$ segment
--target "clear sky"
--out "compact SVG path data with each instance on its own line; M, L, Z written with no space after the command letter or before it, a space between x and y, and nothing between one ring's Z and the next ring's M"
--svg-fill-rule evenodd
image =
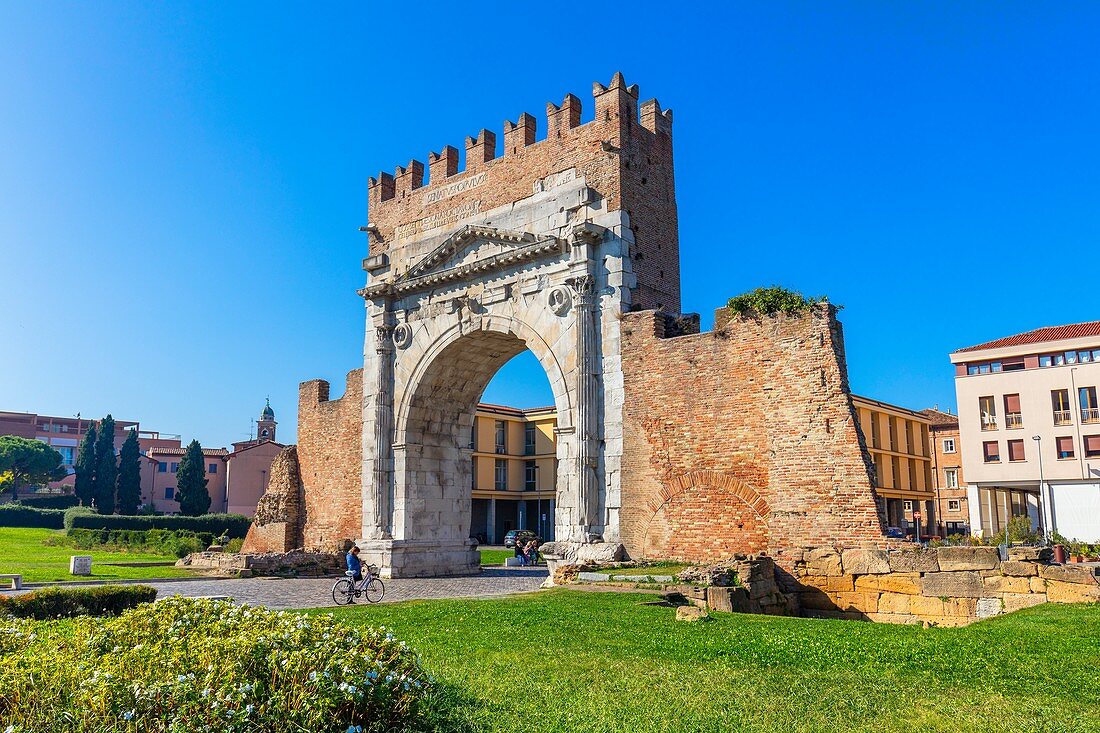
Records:
M1035 327L1100 318L1100 99L1100 6L1094 3L600 3L418 4L362 1L350 3L0 3L0 409L117 417L216 446L246 437L268 394L280 420L280 439L293 440L298 382L321 376L342 393L345 373L361 364L364 307L354 291L362 286L367 177L463 139L529 110L544 133L544 104L575 92L591 118L590 85L618 71L673 111L684 310L701 312L706 327L727 297L763 284L782 284L841 303L853 390L910 407L954 406L950 350ZM548 387L530 358L498 376L485 398L523 406L549 402Z

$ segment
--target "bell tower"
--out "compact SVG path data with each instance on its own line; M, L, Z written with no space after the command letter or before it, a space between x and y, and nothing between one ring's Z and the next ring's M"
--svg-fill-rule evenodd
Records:
M277 424L273 410L270 405L268 398L265 405L257 422L256 441L264 441L266 440L275 441Z

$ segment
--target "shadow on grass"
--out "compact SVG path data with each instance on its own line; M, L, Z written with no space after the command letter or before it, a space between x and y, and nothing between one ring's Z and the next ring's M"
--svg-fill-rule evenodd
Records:
M412 730L418 733L480 733L488 728L487 719L489 712L480 700L472 696L459 686L443 682L436 682L432 690L422 701L418 709L416 725Z

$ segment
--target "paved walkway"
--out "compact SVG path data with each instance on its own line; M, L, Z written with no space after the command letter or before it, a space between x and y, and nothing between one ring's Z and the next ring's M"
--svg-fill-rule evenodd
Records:
M144 583L158 588L158 599L176 595L188 597L205 596L228 596L239 603L264 606L277 609L296 609L334 606L331 590L336 578L316 578L286 579L265 577L242 579L212 579L177 581L151 581ZM384 580L386 592L382 603L421 599L490 597L537 590L548 575L545 567L529 569L484 568L480 575L465 577L398 579ZM359 603L366 603L365 599L359 599Z

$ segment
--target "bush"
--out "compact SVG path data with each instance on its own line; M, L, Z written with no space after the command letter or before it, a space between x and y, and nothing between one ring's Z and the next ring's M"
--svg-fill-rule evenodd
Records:
M9 614L14 617L41 620L82 616L117 616L126 610L155 600L157 593L154 587L138 585L108 585L106 586L69 588L49 587L21 595L8 597L0 596L0 615Z
M217 601L171 597L152 606L144 605L109 620L76 619L68 628L14 621L0 627L0 720L18 720L14 731L60 730L105 731L259 731L285 733L304 731L345 733L349 728L372 732L409 729L436 686L420 666L416 654L383 629L354 629L336 622L332 615L307 616Z
M76 496L69 494L42 494L40 495L32 495L21 498L19 503L23 505L41 509L48 509L65 510L79 505L79 500Z
M197 533L184 530L118 530L74 528L68 530L65 538L53 538L51 544L62 544L83 550L104 549L127 552L146 552L152 554L172 555L180 559L193 552L199 552L206 549L213 541L213 535L208 532Z
M241 515L227 514L211 514L194 517L175 515L148 516L144 515L99 515L81 508L67 509L64 528L135 530L163 529L168 530L185 530L198 533L207 532L214 536L226 535L231 538L244 538L251 523L251 518Z
M63 528L70 531L73 527L74 518L80 516L97 516L95 510L89 507L74 507L64 511Z
M244 538L236 538L229 541L224 547L224 551L228 553L234 553L239 554L243 547Z
M828 298L824 296L817 298L803 296L801 293L777 286L759 288L732 298L728 302L727 307L739 315L744 315L751 312L760 315L773 315L777 313L792 314L803 312L812 306L821 303L828 302Z
M9 527L60 529L64 526L64 511L53 509L42 509L16 504L0 505L0 526Z

